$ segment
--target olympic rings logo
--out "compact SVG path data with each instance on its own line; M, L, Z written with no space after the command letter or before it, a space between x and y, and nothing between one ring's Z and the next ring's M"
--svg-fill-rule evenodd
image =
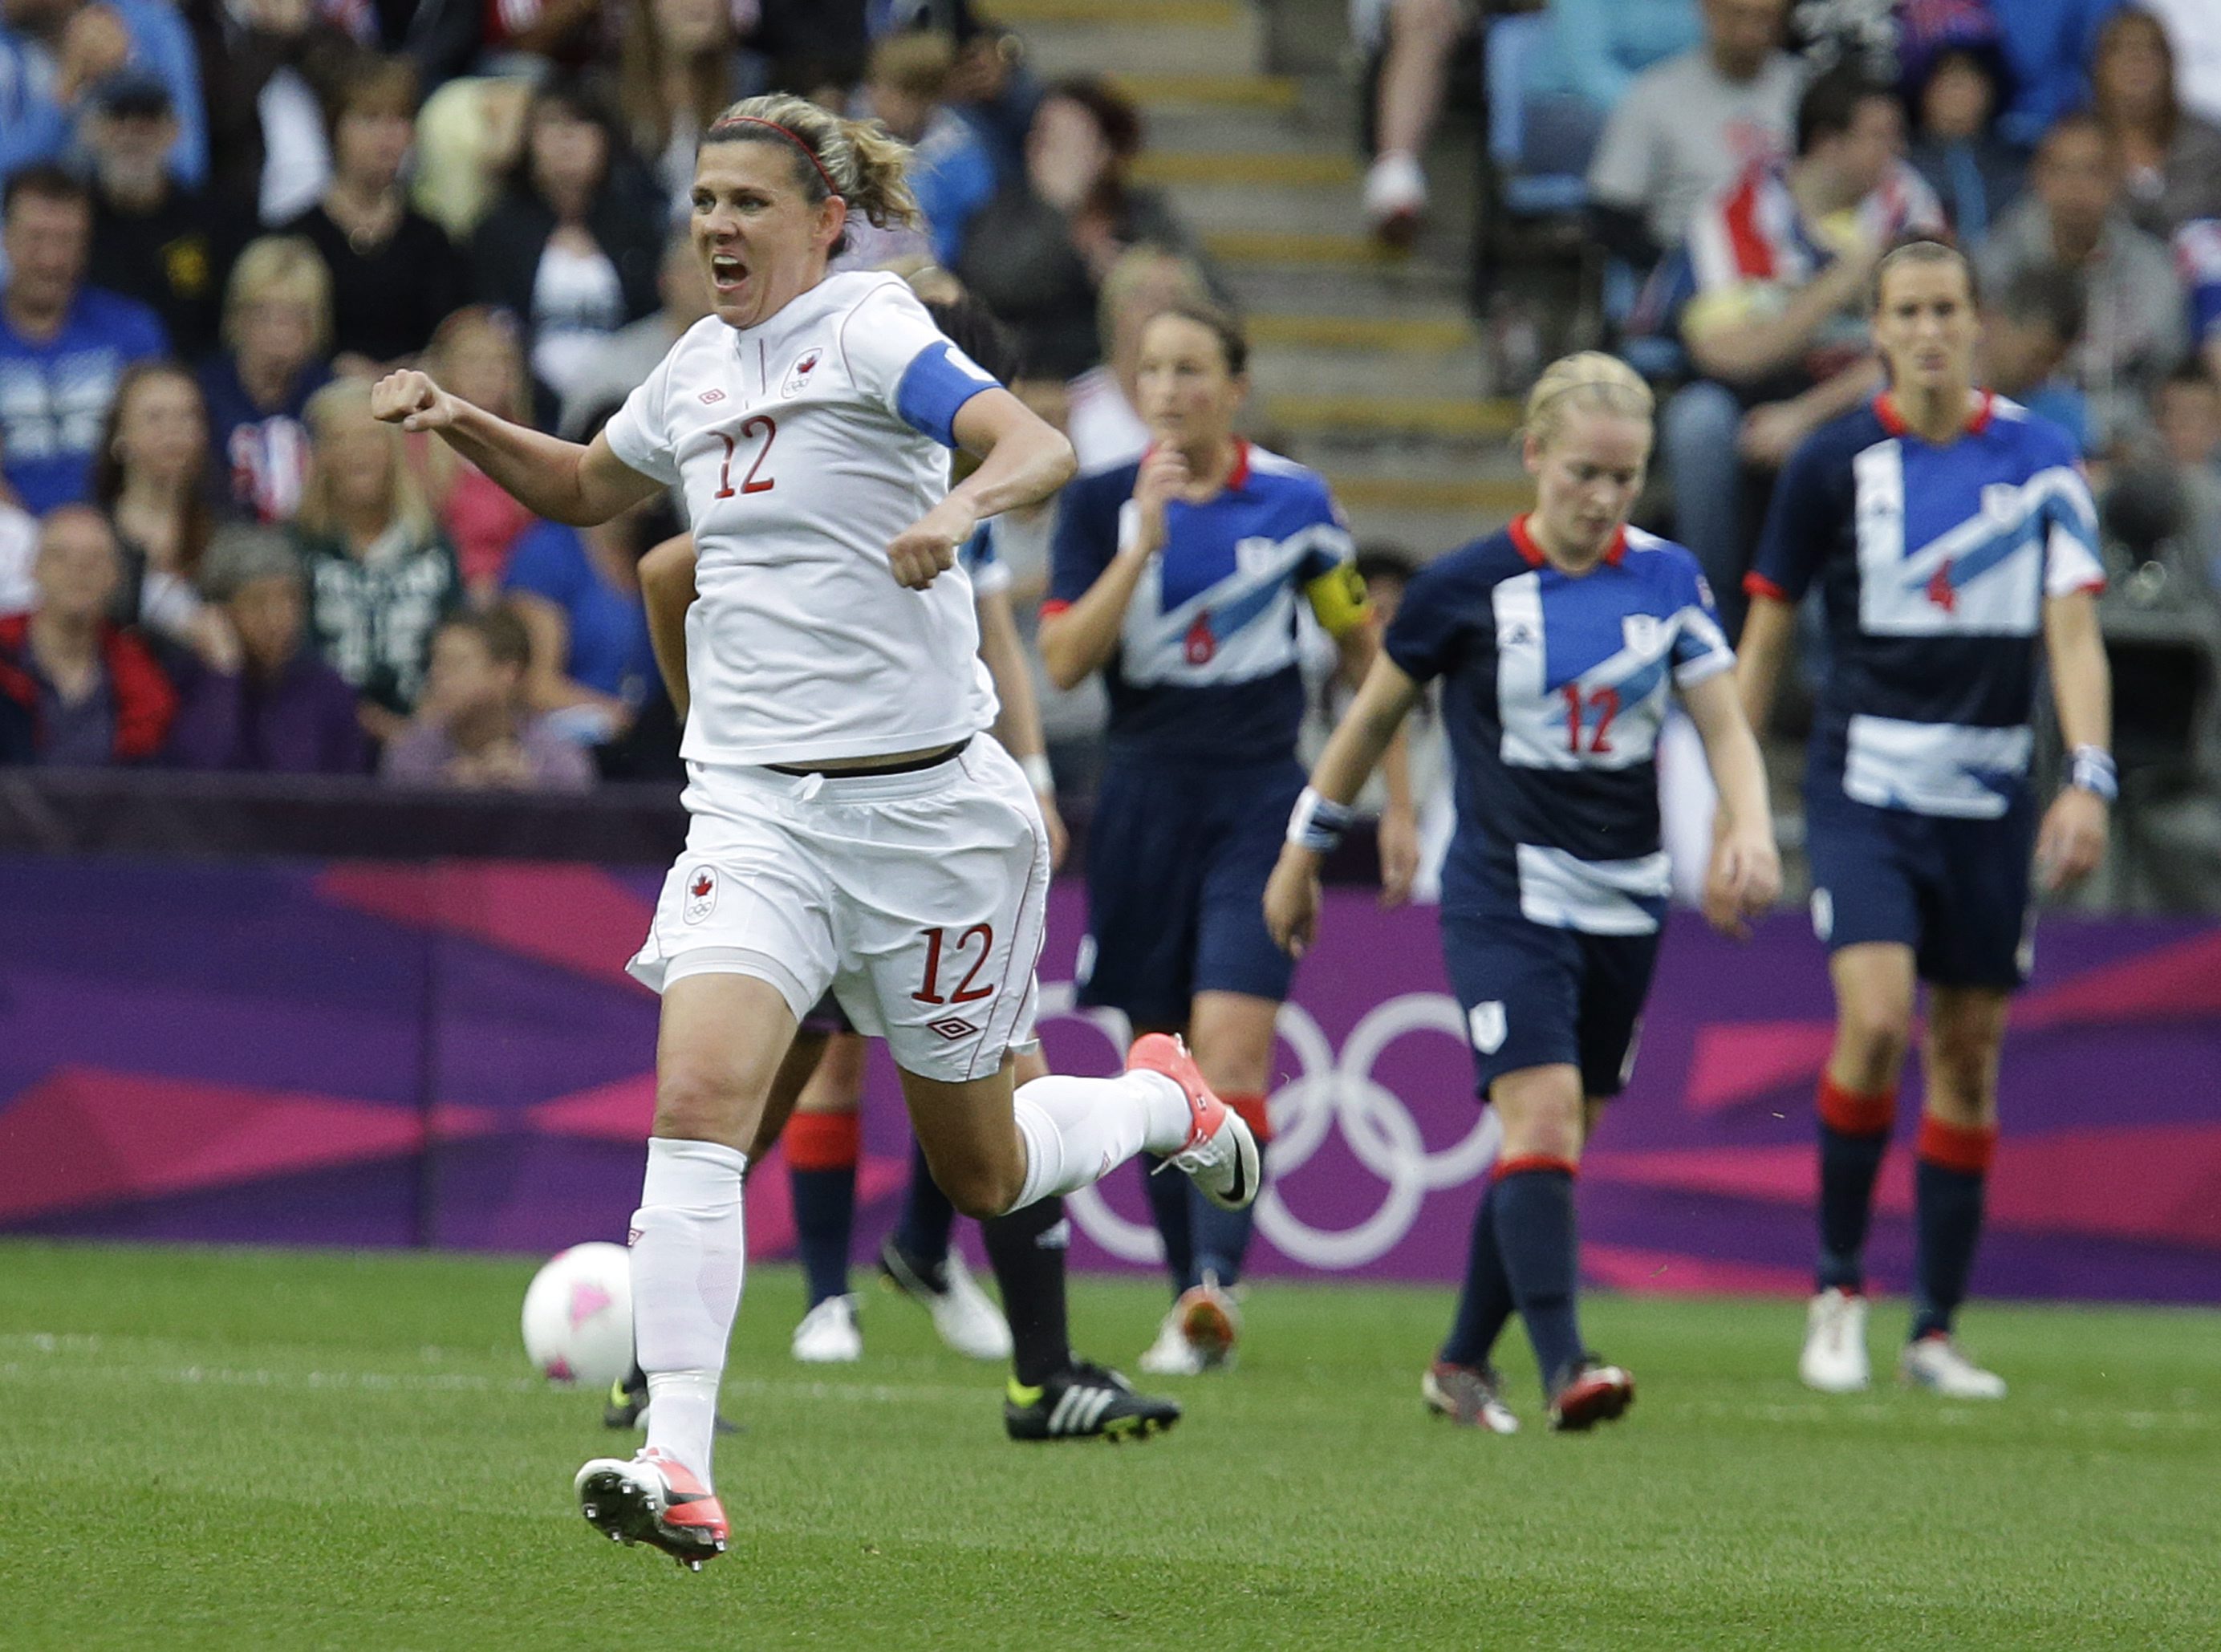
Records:
M1406 1104L1372 1075L1386 1049L1408 1034L1442 1033L1468 1048L1464 1016L1453 998L1440 993L1410 993L1375 1004L1352 1031L1338 1054L1312 1016L1298 1004L1282 1004L1275 1023L1280 1038L1301 1061L1301 1072L1275 1092L1269 1103L1276 1134L1267 1156L1267 1179L1255 1205L1258 1230L1280 1253L1309 1267L1337 1272L1361 1268L1390 1251L1411 1231L1429 1193L1469 1183L1495 1160L1501 1139L1495 1111L1486 1109L1462 1140L1438 1152L1429 1149ZM1386 1194L1370 1217L1347 1230L1311 1227L1288 1205L1280 1189L1312 1159L1336 1128L1359 1164L1386 1186ZM1066 1198L1068 1212L1091 1239L1113 1255L1138 1264L1161 1261L1161 1243L1153 1226L1120 1217L1092 1186ZM1076 1007L1071 982L1041 985L1038 1021L1072 1021L1097 1029L1119 1060L1130 1042L1130 1023L1117 1010Z

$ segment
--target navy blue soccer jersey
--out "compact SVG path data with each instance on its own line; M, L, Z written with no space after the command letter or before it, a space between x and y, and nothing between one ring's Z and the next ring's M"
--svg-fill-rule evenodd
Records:
M1114 655L1104 669L1110 708L1108 745L1111 757L1253 762L1292 756L1305 704L1297 656L1298 604L1308 594L1322 607L1321 582L1353 580L1354 542L1323 479L1300 464L1243 442L1232 472L1219 494L1199 505L1176 500L1167 504L1166 547L1139 580ZM1045 617L1084 598L1136 530L1138 460L1079 479L1061 494ZM1339 586L1333 600L1351 616L1363 610Z
M1670 686L1686 688L1735 664L1695 558L1683 547L1630 529L1589 573L1572 577L1548 563L1521 520L1432 563L1411 583L1384 643L1390 658L1417 683L1443 679L1442 714L1456 772L1457 824L1442 877L1444 909L1517 914L1539 924L1599 935L1653 934L1662 920L1671 875L1661 841L1655 754Z
M1986 394L1961 435L1939 447L1909 432L1885 396L1820 428L1793 454L1777 485L1748 590L1794 603L1817 581L1827 613L1832 654L1814 728L1809 780L1869 805L1960 819L2000 819L2024 789L2034 742L2030 724L2045 599L2104 586L2094 506L2071 437L2010 401Z

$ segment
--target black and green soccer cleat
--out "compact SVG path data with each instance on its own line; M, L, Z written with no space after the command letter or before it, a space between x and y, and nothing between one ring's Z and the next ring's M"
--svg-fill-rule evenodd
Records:
M603 1420L605 1428L618 1430L645 1429L649 1395L646 1375L635 1366L613 1382L605 1402ZM715 1432L719 1436L740 1433L740 1428L719 1413L715 1419Z
M1013 1440L1031 1441L1097 1437L1119 1441L1144 1438L1170 1428L1183 1414L1177 1402L1137 1393L1120 1374L1097 1364L1080 1361L1031 1388L1010 1380L1004 1410L1006 1430Z

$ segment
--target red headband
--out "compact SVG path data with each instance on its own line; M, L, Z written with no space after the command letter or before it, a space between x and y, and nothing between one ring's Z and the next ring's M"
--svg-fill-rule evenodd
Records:
M710 135L714 136L717 128L741 124L755 125L773 131L794 145L809 160L825 185L829 194L845 198L813 148L796 133L785 126L765 118L745 115L728 116L716 123Z

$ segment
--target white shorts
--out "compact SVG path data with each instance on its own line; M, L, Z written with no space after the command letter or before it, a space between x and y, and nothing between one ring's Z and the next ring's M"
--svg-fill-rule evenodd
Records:
M799 1023L829 987L859 1033L884 1037L898 1067L929 1079L957 1083L992 1074L1011 1046L1029 1036L1035 1016L1035 969L1043 942L1049 871L1047 835L1033 792L1016 761L984 733L956 755L929 768L893 775L787 775L766 767L691 765L683 800L691 817L686 849L667 877L647 941L628 970L657 992L688 975L720 973L751 975L778 987Z

